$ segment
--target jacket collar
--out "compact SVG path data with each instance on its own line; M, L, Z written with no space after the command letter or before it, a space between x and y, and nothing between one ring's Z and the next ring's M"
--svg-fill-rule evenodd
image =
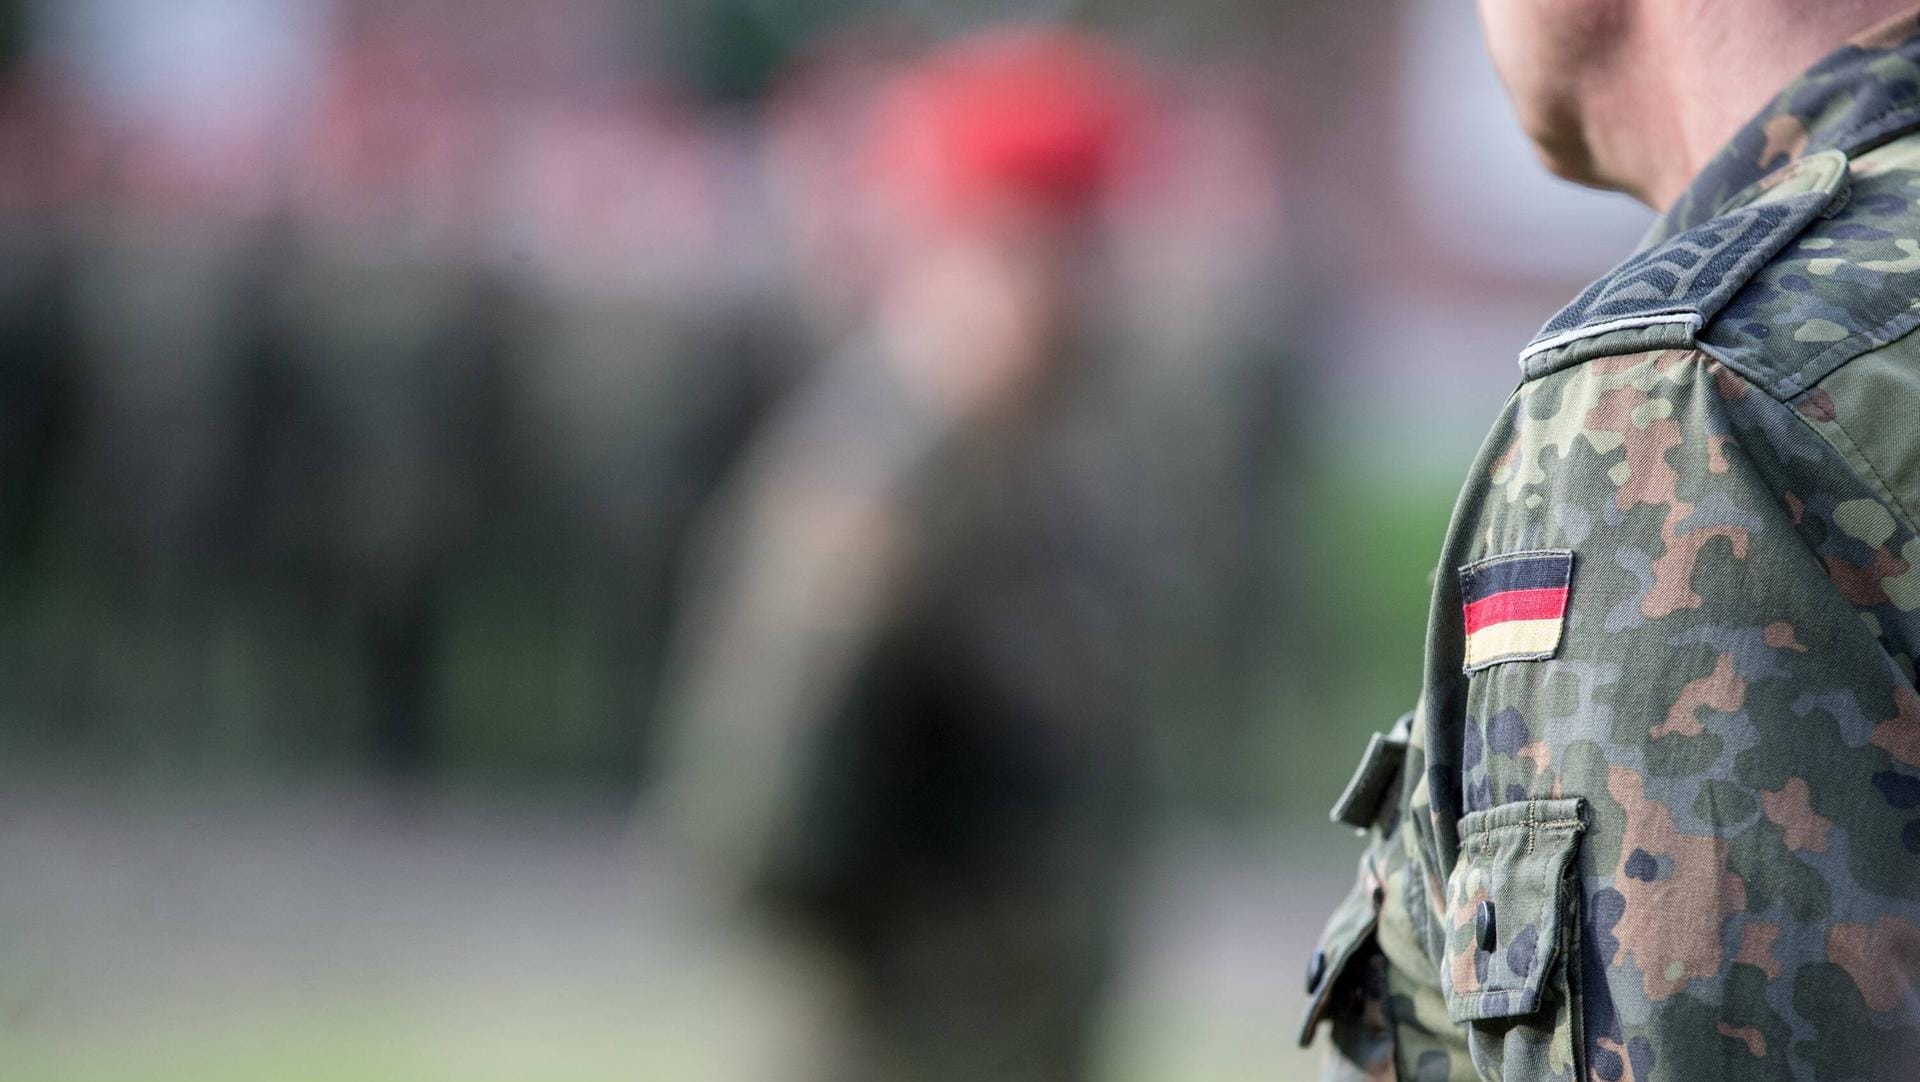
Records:
M1914 9L1861 33L1790 84L1733 138L1693 180L1677 202L1656 223L1640 247L1652 247L1750 201L1760 180L1801 158L1830 149L1853 156L1920 125L1920 9Z

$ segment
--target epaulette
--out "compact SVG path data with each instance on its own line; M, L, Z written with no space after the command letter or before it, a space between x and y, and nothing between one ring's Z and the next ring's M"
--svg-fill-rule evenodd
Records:
M1592 359L1662 349L1705 348L1703 329L1719 330L1716 317L1791 242L1819 218L1835 214L1847 204L1849 188L1848 158L1837 150L1809 154L1760 181L1761 194L1730 211L1640 251L1598 280L1544 326L1519 357L1524 377L1530 380Z

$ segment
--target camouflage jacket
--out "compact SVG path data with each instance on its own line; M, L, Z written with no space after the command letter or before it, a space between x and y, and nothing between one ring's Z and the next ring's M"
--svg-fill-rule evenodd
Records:
M1453 518L1436 582L1418 710L1374 743L1335 815L1369 832L1356 888L1330 922L1312 962L1304 1041L1331 1018L1330 1077L1632 1081L1920 1078L1920 702L1914 686L1920 627L1920 338L1920 141L1920 15L1907 15L1854 40L1789 87L1710 164L1634 255L1556 316L1521 354L1523 377L1473 466Z

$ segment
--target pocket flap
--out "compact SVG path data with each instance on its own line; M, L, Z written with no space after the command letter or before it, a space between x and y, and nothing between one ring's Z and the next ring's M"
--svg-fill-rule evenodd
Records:
M1566 943L1576 895L1572 881L1573 857L1585 825L1582 798L1514 802L1467 815L1460 822L1462 851L1448 883L1447 962L1441 969L1450 1018L1459 1022L1527 1015L1540 1008L1542 991L1558 953Z
M1308 1005L1302 1020L1299 1043L1302 1048L1311 1043L1316 1028L1333 1006L1333 994L1340 988L1350 966L1367 955L1377 924L1384 886L1375 869L1373 860L1369 857L1362 860L1355 886L1330 917L1314 953L1310 958L1307 973Z
M1383 804L1392 794L1392 787L1399 777L1407 752L1412 715L1408 714L1400 718L1389 732L1372 736L1357 768L1329 814L1330 819L1364 831L1375 823Z

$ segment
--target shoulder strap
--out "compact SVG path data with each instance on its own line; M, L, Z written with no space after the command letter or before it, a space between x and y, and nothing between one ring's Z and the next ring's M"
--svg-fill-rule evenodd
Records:
M1813 221L1845 204L1848 177L1847 158L1838 151L1825 151L1800 159L1761 182L1761 195L1746 204L1639 252L1601 278L1546 324L1519 357L1525 378L1531 379L1593 358L1661 348L1692 348L1699 331L1770 261Z

